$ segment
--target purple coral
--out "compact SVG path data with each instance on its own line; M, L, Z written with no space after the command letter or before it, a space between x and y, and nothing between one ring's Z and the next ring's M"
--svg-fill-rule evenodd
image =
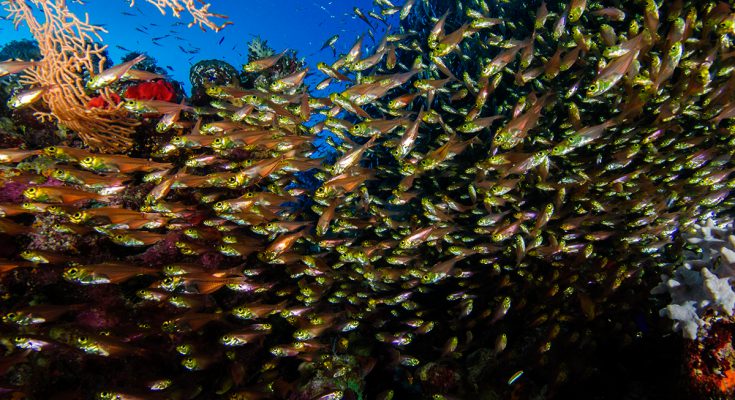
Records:
M9 182L5 182L0 188L0 203L12 203L16 204L24 202L26 200L22 192L30 185L28 183L20 181L11 181Z

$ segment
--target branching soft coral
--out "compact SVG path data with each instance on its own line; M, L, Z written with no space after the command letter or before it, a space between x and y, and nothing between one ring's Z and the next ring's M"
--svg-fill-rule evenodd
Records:
M218 24L212 21L212 18L216 18L223 19L228 17L220 14L210 13L208 10L211 5L200 0L145 0L149 3L157 7L161 13L165 15L166 8L171 9L174 16L179 18L182 11L186 11L192 16L193 20L188 26L198 25L203 31L205 26L217 32L226 26L233 23L228 21L221 24ZM130 7L134 6L136 0L130 0ZM197 3L202 5L197 8Z

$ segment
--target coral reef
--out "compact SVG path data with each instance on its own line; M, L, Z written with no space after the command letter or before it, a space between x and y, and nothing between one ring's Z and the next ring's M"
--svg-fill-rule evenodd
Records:
M684 367L688 376L688 388L692 396L699 398L731 398L735 392L735 350L733 346L733 322L716 321L708 330L708 336L699 340L688 342L686 348L686 359Z
M569 389L596 373L589 361L601 354L620 353L662 333L654 331L649 293L679 256L680 233L700 229L713 258L725 231L705 224L731 213L733 104L732 7L725 3L677 1L660 5L650 1L605 8L583 2L408 2L396 8L383 2L381 9L401 20L402 31L387 33L369 53L362 37L332 65L319 63L323 88L340 87L324 97L315 97L302 85L308 69L289 51L252 59L243 68L250 78L241 81L232 65L211 60L197 64L190 75L200 94L193 104L129 99L122 103L128 118L162 124L160 137L142 139L126 154L106 154L70 143L44 147L22 146L0 149L0 182L14 194L0 204L2 237L14 246L0 258L0 309L5 317L0 327L10 373L0 378L3 390L17 397L120 398L250 398L313 399L497 397L506 398L583 397ZM694 337L707 311L733 309L726 267L692 259L664 287L687 316L679 321L685 334ZM728 334L718 331L690 356L689 378L705 376L724 393L730 391ZM333 149L334 159L315 158L319 136ZM700 363L710 349L721 354L714 362Z
M40 60L41 54L37 42L30 40L24 39L22 40L14 40L4 44L0 49L0 60L4 61L7 60ZM6 103L9 98L9 93L18 80L16 75L4 75L0 79L0 86L2 89L2 95L0 107L6 107ZM7 109L3 108L3 113L7 113Z
M267 44L267 40L262 39L260 36L256 36L247 44L248 54L248 62L250 62L272 56L276 53L274 49Z
M210 100L206 93L206 88L214 86L238 86L240 83L237 70L229 64L220 60L202 60L193 65L190 69L189 79L192 85L192 91L191 102L194 104L202 104Z
M0 51L0 60L7 60L11 59L22 60L39 60L41 57L41 53L38 45L35 41L24 39L20 40L14 40L4 44Z
M173 85L166 81L160 80L153 82L144 82L129 87L125 90L124 97L127 99L131 99L154 100L171 102L176 100L177 93Z
M253 72L249 72L244 68L249 64L273 57L278 57L275 50L269 46L266 40L257 36L248 43L248 64L246 64L240 74L240 81L243 88L255 88L259 90L268 90L268 86L277 80L301 70L305 68L306 64L303 59L299 59L295 51L287 49L274 65L262 71Z
M185 97L184 94L183 84L171 78L168 71L158 65L155 58L144 52L130 52L121 58L121 63L130 61L141 55L146 56L143 61L136 63L135 68L136 70L149 72L159 77L152 76L148 82L142 82L135 80L126 80L118 83L113 86L116 92L123 95L127 98L124 94L128 88L144 84L156 83L156 80L165 80L167 85L172 87L168 91L173 91L175 95L174 100L165 100L168 101L179 102ZM137 97L133 96L132 98L140 99L144 97Z
M157 61L155 58L144 52L129 52L123 56L120 61L122 63L133 60L139 56L144 55L145 59L135 64L135 69L145 71L164 76L168 75L167 71L159 66L158 67Z
M14 40L4 45L0 50L0 61L9 60L39 60L41 56L40 50L36 42L29 40ZM17 76L13 75L0 77L0 113L5 116L9 114L7 103L13 93L20 90L22 86Z

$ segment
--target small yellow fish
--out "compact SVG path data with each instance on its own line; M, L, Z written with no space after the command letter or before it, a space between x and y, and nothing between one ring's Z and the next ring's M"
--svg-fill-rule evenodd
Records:
M245 72L253 73L262 71L268 69L274 65L285 55L288 50L284 50L284 51L276 55L252 61L242 67Z
M108 201L109 197L107 196L66 187L52 186L33 186L24 190L23 194L28 200L50 203L55 203L72 204L78 202L87 200Z
M92 77L86 84L87 89L92 90L98 90L107 86L119 80L136 64L146 59L146 56L141 54L134 59L107 69Z
M4 149L0 149L0 163L17 163L27 158L37 155L41 154L41 150L24 150L17 148L6 148Z
M42 96L50 90L52 89L52 86L43 86L35 88L21 91L15 94L8 100L7 104L9 108L14 109L19 109L30 105L41 99Z
M164 170L172 167L172 164L166 163L158 163L142 158L134 158L121 155L96 154L86 157L79 162L79 165L84 168L96 172L111 172L120 173L143 172L148 172L156 170Z
M0 77L2 77L18 73L28 68L33 67L38 65L38 62L30 61L8 60L0 63Z

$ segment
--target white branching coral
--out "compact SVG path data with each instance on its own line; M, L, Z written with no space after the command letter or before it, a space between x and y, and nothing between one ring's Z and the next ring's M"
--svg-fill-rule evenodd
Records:
M661 310L659 314L674 320L674 330L681 330L684 337L690 339L696 339L699 332L707 323L704 317L707 313L717 316L732 316L735 305L735 293L732 288L731 281L735 276L735 239L732 222L718 223L709 219L704 225L695 225L696 232L687 238L688 243L697 247L699 251L686 251L686 261L674 271L673 276L662 275L662 283L652 290L652 294L670 293L672 303Z

